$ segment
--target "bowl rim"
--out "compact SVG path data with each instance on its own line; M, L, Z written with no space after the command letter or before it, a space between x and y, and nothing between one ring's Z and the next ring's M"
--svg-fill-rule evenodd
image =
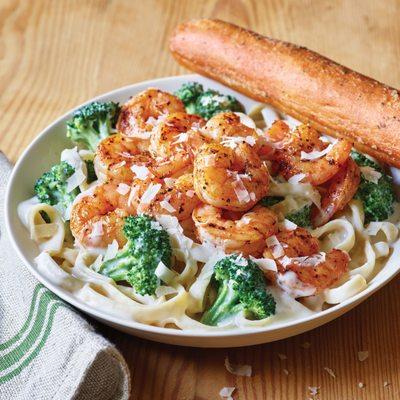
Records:
M341 303L334 305L327 309L299 319L274 324L270 326L258 327L235 328L227 330L213 331L189 329L184 330L161 327L150 325L109 314L87 304L52 282L39 272L23 253L21 245L13 228L11 218L11 210L13 206L11 202L13 184L16 176L24 159L41 139L52 132L55 126L66 118L77 109L89 103L100 99L104 97L116 95L124 91L135 91L138 86L148 85L149 87L156 86L160 83L171 82L178 80L205 80L220 85L220 83L196 74L186 74L147 80L124 86L98 95L69 110L44 128L24 150L13 168L8 181L6 190L4 211L5 215L5 225L11 242L18 255L33 276L42 284L62 299L85 313L115 325L148 333L169 336L175 336L191 338L233 337L250 336L255 334L272 333L289 328L294 328L312 321L322 320L322 324L339 316L338 312L344 308L344 313L360 303L390 281L399 273L400 269L395 270L382 278L372 280L365 289ZM235 91L227 87L231 91Z

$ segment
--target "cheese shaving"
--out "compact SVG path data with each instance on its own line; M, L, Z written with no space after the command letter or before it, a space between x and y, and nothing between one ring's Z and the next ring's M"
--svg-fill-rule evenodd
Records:
M114 239L112 243L108 245L106 252L104 256L104 261L110 260L111 259L115 257L119 249L118 242Z
M166 197L164 200L160 201L160 206L167 211L171 213L177 212L176 211L176 210L169 202L169 197Z
M296 264L302 267L314 267L325 261L326 257L326 253L322 252L316 254L311 256L307 256L288 258L288 257L281 261L282 265L286 266L292 264Z
M141 180L145 180L152 175L149 170L146 166L134 165L133 164L130 168L132 172L136 175L137 178Z
M117 169L122 167L126 165L126 161L122 161L118 163L113 165L111 168L113 169Z
M252 147L256 144L256 139L252 136L248 136L244 137L236 136L233 137L229 136L224 137L222 141L221 139L221 144L226 147L233 149L234 149L240 144L246 143Z
M274 258L279 258L283 256L284 256L284 251L283 247L274 234L266 239L266 243L269 249L270 247L271 251L271 252Z
M285 220L280 224L280 227L286 230L292 231L296 229L297 229L297 225L291 221L287 219L283 219Z
M146 204L147 205L151 203L153 199L154 199L161 188L161 184L156 184L150 183L146 190L143 194L141 198L140 203L142 205Z
M225 367L227 371L234 375L251 377L252 371L252 367L249 365L231 364L228 357L226 357L224 363Z
M277 270L277 266L275 261L271 259L267 258L258 258L260 259L255 258L252 256L250 256L250 259L255 263L256 263L259 268L263 271L271 271L276 272Z
M256 125L253 119L248 115L244 113L238 112L234 112L240 119L240 123L250 128L255 129L256 127Z
M241 179L239 177L232 183L234 190L234 191L240 203L247 203L251 201L251 199L249 193L243 183Z
M366 180L375 184L377 184L382 175L380 172L369 166L361 166L360 169L361 173Z
M188 190L186 193L187 196L191 198L194 196L195 192L194 190Z
M127 201L129 206L132 205L132 202L134 198L137 194L139 190L139 188L137 187L133 187L135 188L131 188L130 195L129 193L128 201Z
M337 142L337 140L335 140L335 141L329 144L326 148L321 151L313 150L315 151L307 152L301 151L301 160L313 160L318 159L324 156L330 152L333 147Z
M183 143L187 141L189 137L187 132L183 132L175 136L176 138L176 140L171 144L176 144Z
M234 387L224 387L220 390L219 394L221 398L229 400L230 399L232 399L232 395L236 388Z
M313 386L309 386L308 389L311 396L315 396L318 395L319 389L319 387Z
M306 176L306 174L302 173L298 174L297 174L289 178L288 182L292 184L297 184L301 182Z
M131 189L130 186L125 183L120 183L117 188L116 190L119 194L124 195L126 195L130 190Z
M98 237L102 235L103 233L103 223L102 221L98 221L93 223L93 227L92 231L90 235L92 237Z

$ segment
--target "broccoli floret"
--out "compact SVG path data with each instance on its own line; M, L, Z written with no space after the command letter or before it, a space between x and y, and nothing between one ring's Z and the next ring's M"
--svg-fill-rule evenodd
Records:
M147 215L141 215L139 216L130 216L125 219L123 231L127 239L126 245L117 253L116 257L104 262L100 267L98 272L111 278L116 281L125 281L131 285L138 294L145 295L153 295L160 283L158 278L155 274L155 270L161 260L168 267L170 268L172 252L168 234L161 226Z
M298 226L306 228L310 228L312 226L311 221L311 204L308 204L298 210L292 212L285 216L285 218L294 223Z
M270 207L284 200L284 197L280 196L266 196L259 201L259 204L265 207Z
M354 198L361 200L363 204L365 216L365 223L368 223L372 221L382 221L387 219L394 211L394 204L396 199L391 176L385 173L379 164L370 159L364 155L357 152L353 151L351 156L360 167L371 167L382 174L377 183L366 180L362 174L359 187Z
M97 180L98 178L96 174L94 166L94 162L91 160L90 160L85 161L85 162L87 170L87 183L91 183Z
M71 165L64 161L60 162L62 163L53 166L49 171L44 173L36 182L34 186L35 193L41 202L44 203L55 206L57 205L61 210L66 210L72 203L75 198L80 192L79 188L76 188L69 192L67 192L67 179L76 171Z
M90 150L95 151L96 148L99 141L105 138L114 132L115 125L119 114L120 108L118 104L113 102L99 103L101 102L93 102L81 108L74 113L72 117L67 123L67 135L72 141L77 143Z
M196 114L195 105L197 99L204 91L203 86L196 82L189 82L184 84L183 84L179 90L175 92L176 96L181 99L185 106L187 112L191 114Z
M230 95L224 95L216 91L212 90L207 90L201 95L197 98L195 106L196 113L207 119L208 119L217 114L223 112L231 111L236 112L243 112L244 108L240 102L234 97Z
M182 100L188 113L192 114L196 114L208 119L221 112L232 111L238 111L243 112L245 107L234 97L230 95L224 95L217 91L213 90L204 90L202 85L196 82L190 82L183 85L175 94L177 96Z
M217 296L215 301L209 309L202 316L201 322L205 324L214 326L227 319L243 311L246 317L257 319L263 319L275 313L276 304L272 295L266 291L266 286L265 279L261 271L253 261L244 258L235 254L232 254L218 261L214 267L213 282L217 287Z

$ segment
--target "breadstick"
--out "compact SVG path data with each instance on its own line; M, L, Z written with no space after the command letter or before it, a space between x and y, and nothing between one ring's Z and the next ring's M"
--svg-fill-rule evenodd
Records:
M170 50L180 64L203 75L210 77L256 100L267 103L303 122L308 123L320 131L338 137L350 139L358 149L371 155L384 162L400 167L400 105L399 92L395 89L340 65L329 59L303 47L269 38L226 22L218 20L203 19L186 23L177 27L170 40Z

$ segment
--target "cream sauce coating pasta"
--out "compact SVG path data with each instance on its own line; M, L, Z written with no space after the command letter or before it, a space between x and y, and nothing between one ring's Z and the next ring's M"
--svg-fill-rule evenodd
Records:
M319 240L322 252L328 252L332 249L343 250L350 255L350 269L335 285L316 295L311 290L300 299L278 285L268 286L267 290L274 296L277 306L275 315L259 320L249 320L241 313L215 327L205 325L199 322L199 317L208 301L210 283L215 263L226 255L222 251L207 244L200 244L187 237L177 218L170 215L159 215L156 220L169 234L174 260L184 266L177 272L161 266L158 272L162 284L151 297L138 294L130 287L118 284L111 279L96 272L99 265L105 260L113 258L119 249L116 240L104 249L83 248L71 240L66 219L55 207L41 203L35 197L20 204L18 208L19 217L40 249L36 262L38 271L50 281L68 291L76 298L96 309L122 318L156 326L189 330L219 330L260 328L309 316L331 305L338 304L350 298L368 287L370 281L382 270L399 240L398 219L393 218L389 221L372 222L365 227L363 205L355 199L334 219L310 233ZM319 207L321 198L318 190L298 176L287 181L273 178L268 195L286 197L283 201L271 207L280 217L280 223L285 225L284 216L303 205L312 203ZM86 182L87 172L83 161L93 159L93 153L71 149L65 149L61 158L73 164L79 171L76 182L83 193L78 198L94 190L95 182L89 187ZM269 125L277 119L284 117L294 126L296 121L280 115L272 109L263 107L252 114L257 125ZM258 263L261 269L266 268L276 274L276 264L272 260L259 259ZM249 116L241 115L241 119L248 126L252 125ZM49 222L44 221L43 213L47 214ZM286 220L286 226L294 225Z

